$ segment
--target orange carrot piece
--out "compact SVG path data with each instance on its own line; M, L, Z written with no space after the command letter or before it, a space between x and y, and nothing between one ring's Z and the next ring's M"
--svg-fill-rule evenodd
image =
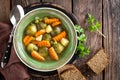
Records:
M48 47L52 46L51 45L49 41L41 40L43 41L38 42L38 47L44 47L42 46Z
M30 36L26 35L28 36L25 36L23 40L24 44L25 44Z
M54 22L59 21L59 19L57 18L53 18L49 19L45 19L45 21L44 21L46 24L50 24Z
M29 44L33 39L33 37L31 36L25 36L23 40L25 46Z
M41 61L45 61L45 58L42 56L37 52L33 50L31 53L31 56L35 59Z
M26 44L27 45L34 39L32 38L34 37L30 36L27 41Z
M40 43L39 42L39 41L34 40L32 41L31 42L31 43L36 44Z
M43 30L40 30L37 32L35 34L36 37L45 33L46 32L45 29L41 29Z
M57 22L52 23L52 27L54 27L61 24L61 21L57 21Z
M56 60L60 59L59 58L53 47L50 47L49 50L49 54L52 59Z
M66 32L64 31L52 38L54 41L60 41L61 39L66 37Z

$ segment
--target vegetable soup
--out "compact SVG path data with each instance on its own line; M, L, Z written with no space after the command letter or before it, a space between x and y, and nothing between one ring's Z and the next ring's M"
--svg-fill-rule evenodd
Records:
M63 25L62 21L58 18L54 17L45 16L41 18L39 17L35 17L35 20L30 23L26 28L24 32L23 41L23 43L25 47L26 52L33 58L39 61L43 61L56 60L56 61L59 60L61 55L65 53L62 53L68 45L69 44L69 40L67 36L67 32L63 26Z

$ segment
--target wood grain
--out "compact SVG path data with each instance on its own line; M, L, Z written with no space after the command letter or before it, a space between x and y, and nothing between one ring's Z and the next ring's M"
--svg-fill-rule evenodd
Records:
M22 0L22 1L25 7L26 6L37 2L41 2L41 0Z
M22 5L22 1L20 0L11 0L11 7L10 5L11 9L17 5L20 4L18 5Z
M65 1L61 0L42 0L42 2L49 2L57 4L62 6L67 10L71 11L72 13L72 0L63 0Z
M14 6L18 4L23 6L24 7L31 4L38 2L41 2L41 0L11 0L12 4L12 6Z
M9 19L10 7L10 0L0 0L0 21L3 22L10 23ZM3 4L4 4L4 5L3 6Z
M103 26L104 34L108 36L106 37L108 38L104 39L104 47L106 52L110 55L111 63L105 70L105 75L104 73L105 79L106 80L120 80L120 75L119 77L120 73L120 20L119 22L120 18L120 1L118 0L104 0L103 3L104 3L103 6L104 7L103 10L103 24L104 22Z
M87 13L90 13L95 16L98 21L100 21L100 22L102 26L102 0L75 0L77 1L73 1L73 13L76 15L80 25L84 28L86 29L87 27L86 24L86 17ZM83 71L84 68L85 70L85 65L86 61L90 59L98 50L102 48L102 38L99 34L94 32L92 33L87 30L85 32L85 33L87 37L86 46L90 46L91 50L91 51L90 55L85 57L86 58L79 58L76 63L76 65L83 73L84 74L89 77L89 74L91 77L87 80L101 80L103 79L102 72L100 75L96 76L91 75L92 74L90 71L90 73L87 71Z

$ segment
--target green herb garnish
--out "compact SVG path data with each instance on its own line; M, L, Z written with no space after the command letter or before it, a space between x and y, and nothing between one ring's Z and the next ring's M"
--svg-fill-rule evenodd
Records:
M81 26L77 25L75 25L75 28L78 36L77 37L78 40L77 53L79 53L79 57L84 57L85 55L89 55L90 51L88 47L87 49L84 45L85 40L86 42L86 35L84 34L84 30Z
M99 30L101 26L99 22L95 19L95 17L88 13L88 18L87 22L89 26L88 25L88 30L91 32L96 31L100 34L105 38L105 35L103 34L101 34L103 33L99 31L101 30Z

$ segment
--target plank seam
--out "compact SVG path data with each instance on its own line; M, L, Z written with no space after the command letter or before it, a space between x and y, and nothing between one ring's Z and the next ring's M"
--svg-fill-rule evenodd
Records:
M71 0L72 10L71 10L73 14L74 12L73 7L74 9L73 5L74 7L73 0Z
M104 11L104 7L103 4L104 6L103 0L102 1L102 32L104 35L104 12L103 9ZM105 70L103 70L102 75L103 80L105 80ZM104 37L102 37L102 46L104 50Z

